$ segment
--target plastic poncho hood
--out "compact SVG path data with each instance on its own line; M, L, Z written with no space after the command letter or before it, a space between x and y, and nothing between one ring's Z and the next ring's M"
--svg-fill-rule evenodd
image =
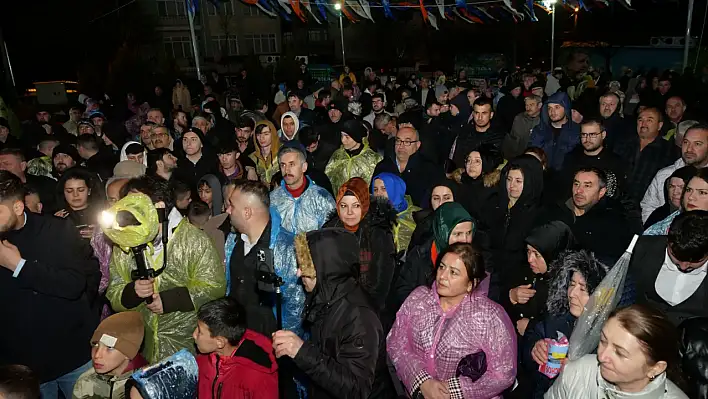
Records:
M473 235L476 229L476 223L469 213L465 210L463 206L455 202L449 202L441 205L434 213L433 228L433 234L434 240L438 253L443 252L449 245L449 237L455 227L459 224L465 222L472 222L473 227L472 229Z
M384 184L388 197L389 203L390 201L397 213L400 213L404 211L408 208L408 203L405 197L406 189L406 183L399 177L392 173L384 172L374 177L371 187L371 194L374 195L374 184L377 179L380 179Z
M102 214L102 220L101 227L103 232L109 239L123 250L127 252L129 248L152 242L157 235L159 228L158 214L156 209L151 200L147 195L139 193L131 193L117 202ZM120 227L119 222L121 218L127 211L138 223L138 225Z

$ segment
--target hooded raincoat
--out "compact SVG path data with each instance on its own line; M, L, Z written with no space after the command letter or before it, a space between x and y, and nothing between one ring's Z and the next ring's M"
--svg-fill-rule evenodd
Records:
M212 241L200 230L181 217L174 207L169 216L169 237L167 245L167 264L163 272L154 279L155 292L159 293L163 302L164 314L158 315L149 310L144 302L136 302L131 296L137 298L130 272L136 268L133 255L115 246L112 252L110 282L106 295L113 309L118 312L135 309L143 315L145 326L144 344L142 354L149 363L153 363L173 354L183 348L193 349L192 333L196 324L196 310L204 303L224 296L225 290L224 268ZM158 269L162 267L163 260L161 240L157 236L154 250L147 249L145 255L147 267ZM131 195L118 202L125 201Z
M532 129L529 146L538 147L544 150L547 156L549 168L558 171L562 170L565 155L573 150L580 142L580 126L572 121L572 112L570 100L565 92L559 92L552 95L544 105L542 109L541 118L541 122ZM567 121L560 129L555 129L551 123L548 111L548 104L561 104L564 108Z
M261 182L266 184L270 184L272 178L279 170L278 159L277 155L280 148L280 140L275 127L271 122L266 120L257 123L254 132L261 124L269 127L272 139L271 143L270 152L267 157L264 157L260 150L256 133L253 134L253 139L255 151L248 156L256 164L256 171Z
M308 293L304 317L310 327L311 339L304 343L293 360L296 366L306 374L312 383L309 394L309 399L395 398L386 364L385 338L381 324L366 294L356 281L359 270L359 249L356 236L341 228L328 228L311 232L306 235L307 248L298 247L298 258L302 259L301 253L308 252L310 259L310 268L314 267L317 281L313 292ZM300 268L308 268L301 262Z
M270 196L271 206L280 216L282 228L294 234L297 234L319 229L327 220L327 218L335 208L335 201L331 194L324 189L313 182L309 177L305 176L307 187L303 193L297 198L294 198L292 194L287 190L284 179L281 183L280 186L271 192Z
M433 378L447 385L451 398L478 398L482 399L501 398L501 393L514 383L516 375L516 361L517 347L514 327L502 307L483 295L469 294L455 307L446 312L441 308L436 282L431 287L421 286L414 290L397 313L396 321L387 339L388 353L399 377L411 395L428 379ZM476 381L460 371L460 363L468 357L482 351L486 356L486 370Z
M351 156L347 152L342 146L333 153L325 169L325 173L329 178L332 184L333 189L336 190L352 177L360 177L367 182L370 182L374 172L375 167L383 158L381 155L371 150L365 140L362 144L363 148L359 154Z

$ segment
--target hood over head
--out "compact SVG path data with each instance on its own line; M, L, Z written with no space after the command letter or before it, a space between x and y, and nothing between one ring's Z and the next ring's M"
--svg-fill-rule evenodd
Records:
M567 124L573 124L572 117L572 110L570 98L568 96L565 92L561 92L559 91L550 96L547 101L543 104L541 112L541 121L547 125L550 125L550 120L548 112L548 104L559 104L564 107L567 120Z
M466 210L463 206L455 202L449 202L441 205L434 213L433 226L433 234L438 254L445 250L449 245L449 237L454 228L459 224L465 222L472 222L473 226L473 235L476 229L476 222Z
M199 181L197 187L198 189L204 182L212 189L212 217L223 213L223 204L224 204L222 188L221 184L219 180L215 175L211 174L207 174L202 177Z
M280 119L280 124L282 133L285 137L285 133L283 129L282 131L283 121L286 117L290 117L294 119L295 125L295 131L294 135L298 133L301 127L301 125L300 121L298 117L294 112L290 111L288 111L283 114Z
M342 228L325 228L297 236L295 246L298 265L304 275L317 278L314 291L308 294L306 307L304 311L308 320L312 321L317 315L316 307L331 304L344 296L356 286L359 273L359 244L356 236Z
M263 120L255 124L254 130L254 134L252 136L253 143L256 150L254 153L257 158L263 160L263 158L258 142L256 133L258 126L263 125L268 127L271 133L271 145L270 152L271 160L277 159L277 155L280 147L280 140L278 134L278 132L273 123L267 120Z
M136 144L142 146L142 144L136 141L128 141L121 148L119 161L124 161L128 160L127 155L127 151L126 153L127 148L133 144ZM143 163L147 168L147 152L145 149L143 152Z
M371 186L371 193L373 197L374 186L373 182L378 179L382 180L384 183L388 197L389 202L393 205L394 209L399 213L404 211L408 208L408 204L405 198L406 188L406 183L398 176L392 173L384 172L374 177Z
M460 185L456 181L449 179L445 177L441 179L431 187L431 194L434 189L441 186L449 188L453 195L453 201L460 202Z
M565 251L549 266L549 270L553 270L549 287L546 305L547 311L551 314L557 316L562 316L569 313L568 287L572 279L574 273L577 272L585 279L588 294L591 295L609 271L609 267L598 260L591 252L584 250L578 251Z
M470 106L469 101L466 95L460 94L451 100L450 104L455 106L459 110L459 114L454 118L462 123L466 123L470 116L472 111L472 107Z
M536 249L543 257L546 263L549 267L549 272L551 271L550 266L558 257L563 251L575 249L577 245L575 238L570 228L564 223L560 221L554 221L534 228L524 242Z
M509 199L506 184L507 177L510 170L520 169L524 177L524 184L522 193L515 206L524 205L537 205L540 201L544 186L543 169L539 160L532 155L524 154L506 163L499 182L499 196L500 200L504 206L508 205Z

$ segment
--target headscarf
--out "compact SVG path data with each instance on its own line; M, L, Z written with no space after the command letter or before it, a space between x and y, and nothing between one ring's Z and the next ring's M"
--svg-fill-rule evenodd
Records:
M434 213L433 230L434 243L438 252L443 252L449 245L449 237L454 228L459 224L465 222L472 222L473 226L473 234L476 228L476 223L469 213L465 210L463 206L455 202L449 202L441 205Z
M370 197L368 189L368 184L362 178L354 177L345 182L339 189L336 198L337 212L341 220L340 208L339 205L343 197L347 195L351 195L355 196L361 205L362 213L360 222L361 222L369 210L370 202ZM358 225L353 227L345 226L347 230L354 231L358 230Z
M388 199L398 213L405 211L408 207L408 203L405 198L406 188L406 184L400 177L388 172L384 172L374 177L371 187L371 194L373 195L374 186L373 182L378 179L382 180L386 189L388 195Z

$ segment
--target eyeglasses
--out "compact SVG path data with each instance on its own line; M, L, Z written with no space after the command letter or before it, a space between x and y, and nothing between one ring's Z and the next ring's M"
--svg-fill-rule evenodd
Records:
M589 138L593 139L596 138L602 134L603 133L581 133L580 136L582 138Z
M415 143L419 142L419 140L410 141L408 140L400 140L396 138L395 141L395 145L398 146L403 146L408 147Z

